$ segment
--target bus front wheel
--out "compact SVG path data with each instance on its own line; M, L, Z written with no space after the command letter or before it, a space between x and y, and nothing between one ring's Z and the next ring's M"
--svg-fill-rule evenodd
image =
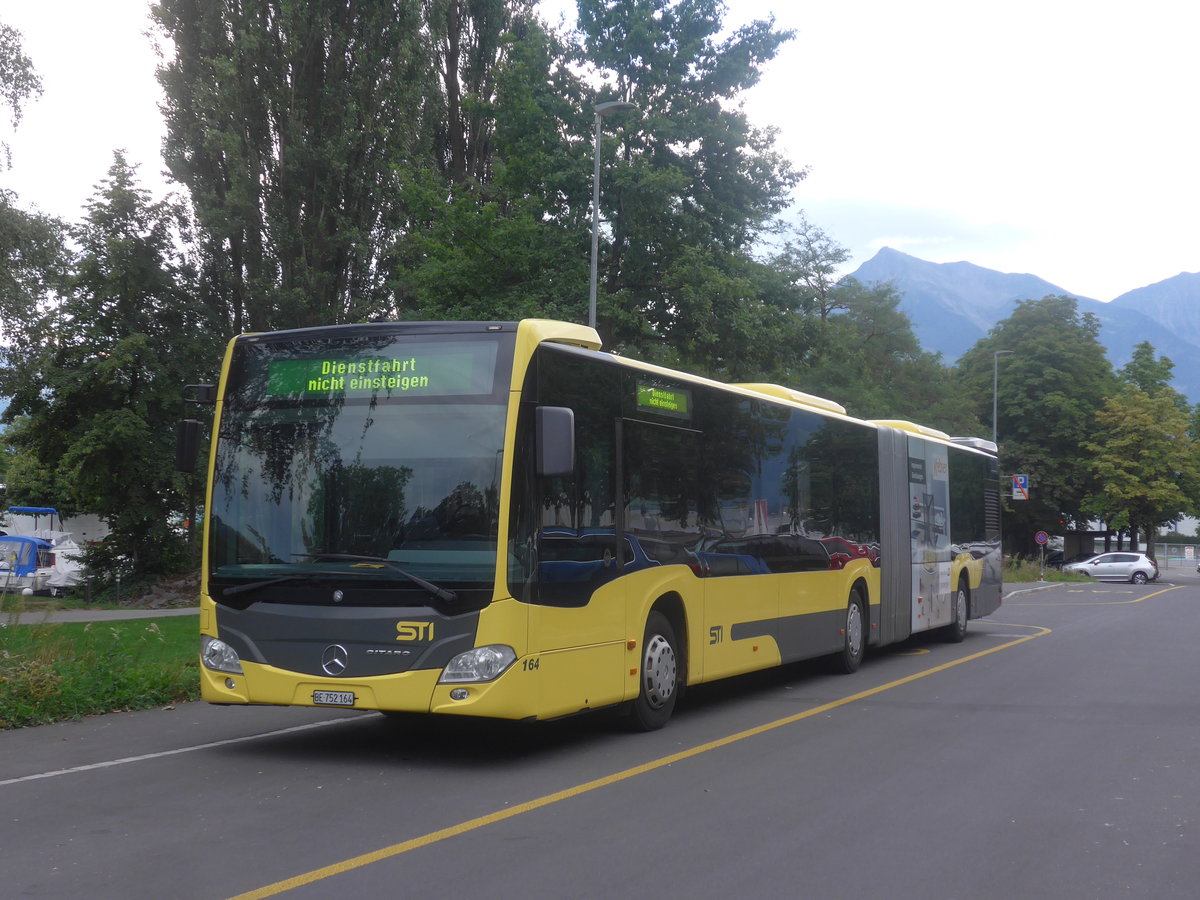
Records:
M648 617L642 645L639 694L631 706L631 723L637 730L650 731L663 727L672 715L678 696L679 658L678 647L674 630L666 616L654 610Z

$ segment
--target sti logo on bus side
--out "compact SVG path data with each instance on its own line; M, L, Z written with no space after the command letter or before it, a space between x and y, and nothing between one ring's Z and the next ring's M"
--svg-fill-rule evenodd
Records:
M402 621L396 623L397 636L396 641L432 641L434 636L434 622L408 622Z

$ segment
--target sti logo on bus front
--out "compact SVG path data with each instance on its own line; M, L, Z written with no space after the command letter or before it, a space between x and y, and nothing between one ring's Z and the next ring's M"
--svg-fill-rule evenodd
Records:
M396 641L432 641L434 634L434 622L406 622L402 621L396 623L397 636Z

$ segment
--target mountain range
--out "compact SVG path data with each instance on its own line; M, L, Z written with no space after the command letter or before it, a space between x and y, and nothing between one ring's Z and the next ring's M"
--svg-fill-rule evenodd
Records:
M1193 402L1200 401L1200 273L1183 273L1152 285L1132 290L1106 304L1068 291L1033 275L1001 273L966 262L932 263L886 247L850 274L864 284L890 282L902 297L900 309L908 315L923 349L942 354L945 361L952 364L1001 320L1009 316L1018 300L1039 299L1048 295L1064 295L1077 299L1080 312L1093 312L1101 324L1100 339L1113 366L1119 368L1128 362L1137 343L1149 340L1158 356L1167 356L1174 364L1173 386Z

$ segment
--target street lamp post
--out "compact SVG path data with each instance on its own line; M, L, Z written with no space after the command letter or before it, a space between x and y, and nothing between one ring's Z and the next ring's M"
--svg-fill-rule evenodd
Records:
M998 360L1001 355L1009 355L1015 352L1008 350L999 350L994 352L993 357L994 364L993 379L993 403L992 414L993 436L992 440L993 444L997 444L997 407L998 385Z
M595 126L593 196L589 293L589 314L588 323L591 328L596 328L597 285L598 275L598 245L600 157L601 123L603 118L610 113L638 109L633 103L622 101L610 101L594 105Z

